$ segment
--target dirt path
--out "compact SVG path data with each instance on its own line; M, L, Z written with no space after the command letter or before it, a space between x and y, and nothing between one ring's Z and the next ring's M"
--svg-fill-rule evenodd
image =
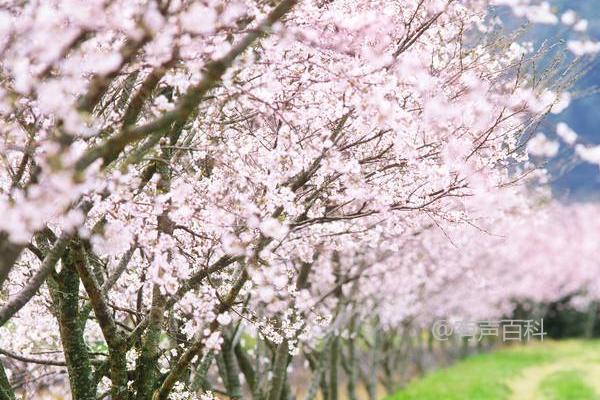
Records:
M525 369L519 375L508 382L508 385L512 393L510 400L543 400L542 389L542 381L548 376L561 371L577 371L588 386L590 386L596 393L600 394L600 365L598 365L598 359L591 356L577 356L579 357L568 356L549 363L543 364Z

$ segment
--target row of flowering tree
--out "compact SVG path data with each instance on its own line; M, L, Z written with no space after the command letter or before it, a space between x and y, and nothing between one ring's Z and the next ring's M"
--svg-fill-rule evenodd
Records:
M514 267L528 252L513 228L526 233L546 197L531 188L541 174L529 162L524 143L546 113L565 108L571 75L535 67L547 49L534 52L505 33L484 0L313 1L43 0L5 2L0 8L0 368L0 400L43 389L81 399L206 399L218 392L229 397L277 400L298 394L291 375L301 369L303 397L337 399L342 375L352 399L359 381L365 382L373 399L380 372L394 370L392 347L401 345L396 333L447 315L493 317L509 310L511 299L527 296L522 275L536 271ZM592 290L590 273L583 264L572 281L557 270L531 277L538 284L572 285L561 290ZM557 22L547 6L520 1L496 1L537 23ZM538 139L536 149L544 153L552 145ZM543 290L544 301L555 292Z

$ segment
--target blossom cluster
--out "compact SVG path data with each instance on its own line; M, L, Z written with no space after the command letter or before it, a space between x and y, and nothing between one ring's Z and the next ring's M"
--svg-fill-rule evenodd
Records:
M496 314L507 310L507 301L523 291L522 268L504 270L501 259L515 267L527 253L514 229L537 212L535 186L545 175L528 162L529 156L555 156L558 145L539 134L523 145L544 114L564 110L571 98L563 89L536 86L534 48L503 38L501 21L487 19L487 0L412 0L258 1L42 0L27 2L14 1L0 11L0 215L0 350L21 356L4 363L16 388L26 391L39 385L69 387L74 398L91 399L109 392L112 399L209 399L212 385L240 398L240 373L254 397L281 398L290 357L317 353L341 337L350 340L359 330L357 321L373 322L381 329L397 329L413 319L423 323L435 313ZM496 1L537 23L557 23L546 2ZM469 290L473 281L502 283L489 299ZM570 289L596 290L585 275L569 281ZM495 230L506 233L519 252L505 252ZM576 134L563 125L558 134L566 143L575 144ZM563 14L562 24L580 26L577 16ZM543 281L531 274L531 281L560 283L546 270ZM35 353L65 353L51 360L35 357ZM67 367L68 381L56 369ZM495 260L487 270L483 256ZM306 356L318 372L319 362ZM582 158L595 157L581 148Z

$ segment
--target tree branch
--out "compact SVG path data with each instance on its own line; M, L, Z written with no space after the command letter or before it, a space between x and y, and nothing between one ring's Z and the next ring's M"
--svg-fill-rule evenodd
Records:
M53 269L65 250L67 245L71 238L71 234L63 233L46 256L40 268L28 283L22 291L0 310L0 326L2 326L17 312L33 297Z

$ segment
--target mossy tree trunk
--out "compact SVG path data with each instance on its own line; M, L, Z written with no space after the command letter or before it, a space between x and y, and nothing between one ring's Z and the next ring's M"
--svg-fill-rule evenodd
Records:
M75 245L69 248L62 260L62 267L61 272L48 280L48 285L54 305L58 311L56 316L58 321L63 351L67 367L73 400L95 400L96 392L88 350L83 336L82 321L80 317L79 297L80 281L74 264L84 262L83 255Z

